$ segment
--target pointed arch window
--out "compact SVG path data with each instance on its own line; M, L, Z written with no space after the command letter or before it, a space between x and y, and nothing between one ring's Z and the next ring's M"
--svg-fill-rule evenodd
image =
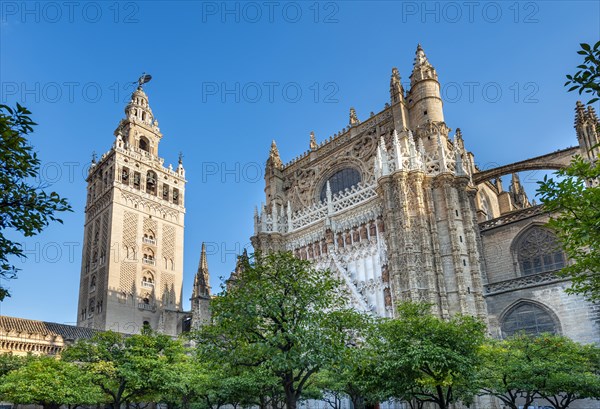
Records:
M505 337L511 336L517 333L524 333L528 335L538 335L544 333L551 333L555 334L559 333L557 322L553 316L545 309L535 303L525 301L517 304L506 314L502 321L502 335Z
M361 182L361 177L359 171L353 168L345 168L335 173L330 177L327 180L323 185L321 189L320 196L320 200L322 201L326 200L327 188L327 182L329 182L330 187L332 195L334 195L347 189L349 189L355 186Z
M559 270L565 266L565 256L556 236L548 229L538 226L533 226L526 231L519 240L516 248L519 267L523 275L527 275Z

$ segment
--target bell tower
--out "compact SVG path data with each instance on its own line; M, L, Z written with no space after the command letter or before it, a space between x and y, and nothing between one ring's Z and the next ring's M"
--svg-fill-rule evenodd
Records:
M78 326L136 334L144 325L167 334L175 335L181 331L182 304L184 204L185 174L181 157L176 168L163 166L164 159L159 156L158 145L163 136L151 109L143 85L152 78L143 74L125 109L125 116L116 127L113 147L97 161L93 159L87 179L88 184L78 311Z

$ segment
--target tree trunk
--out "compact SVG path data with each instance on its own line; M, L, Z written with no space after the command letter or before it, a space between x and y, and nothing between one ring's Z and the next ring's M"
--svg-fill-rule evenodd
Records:
M297 403L295 394L291 387L287 387L287 385L286 384L285 391L286 405L286 409L296 409L297 407Z
M365 409L365 402L363 397L358 395L355 395L350 397L352 402L353 408L354 409Z

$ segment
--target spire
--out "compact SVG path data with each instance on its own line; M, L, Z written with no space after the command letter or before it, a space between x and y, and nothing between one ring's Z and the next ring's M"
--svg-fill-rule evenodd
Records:
M509 192L511 195L512 201L517 209L523 209L531 206L525 190L521 184L518 174L512 173L511 183L509 187Z
M229 279L226 282L226 286L229 290L238 280L240 276L243 272L245 267L249 261L249 257L246 248L244 248L243 253L237 257L236 265L234 271L230 275Z
M420 43L417 46L415 59L414 61L414 65L415 67L420 66L425 64L429 64L429 63L426 56L424 51Z
M310 134L310 142L309 146L311 150L316 150L318 147L314 131L311 131Z
M273 140L271 146L270 152L269 154L269 158L267 162L267 166L271 165L278 169L282 169L284 167L283 166L278 150L275 140Z
M393 67L390 82L390 99L392 104L398 102L402 99L404 94L404 90L401 83L401 78L398 69L395 67Z
M429 61L423 49L420 44L418 44L415 56L413 69L412 73L410 77L411 81L411 89L414 84L422 80L427 79L431 79L438 80L437 74L434 68Z
M206 247L204 242L202 243L201 254L198 269L194 281L194 286L192 298L196 298L200 297L205 298L210 297L209 273L208 269L208 265L206 255Z
M360 124L360 122L357 116L355 108L351 107L350 109L349 118L349 123L351 127Z

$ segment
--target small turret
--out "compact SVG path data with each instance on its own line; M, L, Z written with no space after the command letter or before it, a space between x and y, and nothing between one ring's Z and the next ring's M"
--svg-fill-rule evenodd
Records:
M269 154L269 158L267 161L267 168L271 167L277 169L281 169L284 167L283 166L278 150L275 140L273 140L271 146Z
M176 170L178 174L182 177L185 177L185 170L183 166L183 155L181 151L179 154L178 161L178 165Z
M273 139L271 146L268 160L267 158L265 173L265 189L266 201L270 209L275 202L279 206L283 205L283 164L280 157L277 146L275 141Z
M511 183L509 187L509 191L513 204L516 209L522 209L526 208L531 207L530 203L525 190L521 184L518 174L514 173L512 175Z
M211 319L210 307L211 293L211 288L209 282L210 279L206 254L206 247L204 241L202 244L200 260L194 280L194 285L191 299L192 315L192 320L191 325L192 329L196 330L202 325L208 324Z
M357 116L355 108L351 107L350 109L349 118L349 123L351 127L360 124L360 121Z
M401 83L401 78L398 69L395 67L393 67L390 82L390 97L391 105L401 101L404 95L404 90Z
M314 131L311 131L310 134L310 143L309 145L310 149L314 151L315 150L318 148L318 144L317 143Z
M577 101L575 111L575 127L577 135L582 156L590 161L595 162L598 158L600 154L600 133L600 123L593 107L590 106L586 109L581 101Z

